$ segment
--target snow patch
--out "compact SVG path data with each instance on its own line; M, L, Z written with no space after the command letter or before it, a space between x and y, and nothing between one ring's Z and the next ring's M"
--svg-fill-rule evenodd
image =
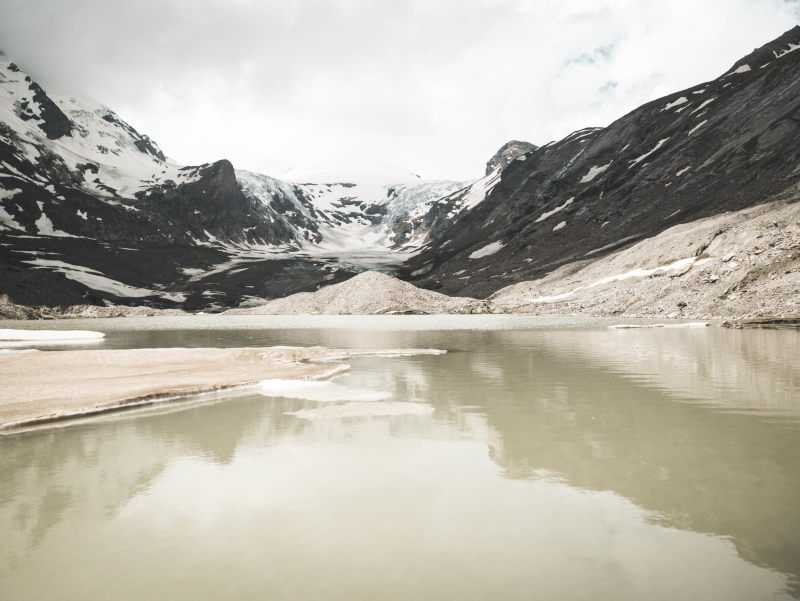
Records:
M0 226L3 226L9 229L25 231L22 225L17 222L12 215L7 212L1 205L0 208Z
M665 324L661 323L651 324L618 324L609 326L608 329L631 329L654 328L704 328L710 325L708 322L689 322L687 323L671 323Z
M566 221L561 221L554 227L552 231L557 231L561 229L566 226Z
M640 156L632 161L628 167L629 169L636 165L657 151L665 142L669 140L669 137L659 140L655 147L648 152Z
M617 274L600 279L585 286L580 286L570 291L556 295L531 298L527 300L528 303L535 304L556 302L567 298L582 290L592 288L613 282L625 280L636 277L646 277L662 271L676 271L685 269L693 265L696 261L696 257L690 257L681 259L669 264L650 269L635 269L621 274Z
M121 297L141 298L141 297L161 295L161 293L152 290L134 287L107 277L98 271L84 266L74 265L56 260L38 258L30 260L22 261L37 268L51 269L56 272L63 273L65 277L98 291L105 292Z
M691 130L689 131L687 135L690 136L697 130L707 123L708 121L709 120L704 120L698 124Z
M746 65L742 65L735 70L727 74L726 76L737 74L740 74L751 71L751 67L749 65L745 64Z
M586 287L591 288L613 282L629 279L635 277L646 277L662 271L672 271L681 270L692 265L696 261L696 257L691 257L682 259L669 264L650 269L636 269L620 274L609 276L596 281Z
M715 100L716 100L716 97L712 97L704 102L690 113L690 114L694 114L701 110L702 109Z
M84 330L29 330L7 329L0 329L0 341L34 341L39 342L57 340L95 340L104 338L105 334L101 332Z
M613 162L613 160L607 164L600 166L595 166L591 167L587 174L582 177L579 183L587 183L592 181L596 177L608 169Z
M775 58L780 58L796 50L800 49L800 44L789 43L788 48L781 51L773 51Z
M691 169L691 166L688 166L684 168L675 173L676 177L679 176L680 176L687 171Z
M45 235L57 237L78 237L59 230L55 229L54 225L44 212L42 212L38 220L34 223L36 226L40 235Z
M477 259L494 254L500 250L504 247L504 243L500 241L496 241L485 246L473 252L469 255L469 259Z
M0 188L0 200L10 199L14 197L23 190L19 189L4 189Z
M689 102L688 101L687 97L683 96L676 100L665 105L661 110L662 112L669 109L683 104L687 102Z
M486 198L491 192L500 179L501 174L501 170L498 166L492 173L477 181L469 187L469 190L462 200L462 207L464 210L472 208L476 206Z
M535 220L535 224L536 223L540 222L557 213L562 210L568 206L574 201L574 197L572 197L567 200L561 205L550 211L543 213L540 217Z

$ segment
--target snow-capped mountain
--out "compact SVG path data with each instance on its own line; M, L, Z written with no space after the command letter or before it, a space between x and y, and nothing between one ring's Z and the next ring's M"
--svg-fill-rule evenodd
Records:
M352 181L326 181L303 173L303 182L286 181L246 171L236 171L227 160L196 166L182 166L168 159L152 139L140 133L104 105L71 97L50 96L5 56L0 56L0 266L4 274L2 292L23 303L143 303L168 306L236 305L245 297L268 298L311 288L370 266L396 264L429 240L424 219L436 199L464 186L459 182L429 182L396 169L360 174ZM369 255L362 267L359 252Z
M158 146L102 105L69 97L51 97L4 56L0 61L0 294L26 305L135 304L193 309L251 304L341 281L364 269L380 269L442 292L481 297L514 283L534 279L566 265L579 266L679 224L753 206L799 183L800 175L800 26L740 60L718 78L645 104L605 128L587 128L540 147L512 140L487 163L487 175L472 183L425 180L393 167L370 168L341 177L339 169L294 170L279 179L238 169L225 160L198 166L180 166L166 158Z
M294 226L298 246L307 252L328 251L362 251L385 252L389 250L412 252L424 246L432 234L427 222L439 199L465 187L468 182L440 181L427 181L417 177L395 172L379 175L384 178L354 176L347 181L327 180L328 175L304 175L301 182L290 182L247 171L237 171L237 178L245 194L284 215Z
M578 266L675 226L709 216L754 206L800 182L800 27L796 27L740 60L718 78L645 104L604 128L588 128L520 155L493 179L486 199L459 215L429 248L410 259L404 275L418 285L451 294L484 297L510 284L538 278L567 264Z

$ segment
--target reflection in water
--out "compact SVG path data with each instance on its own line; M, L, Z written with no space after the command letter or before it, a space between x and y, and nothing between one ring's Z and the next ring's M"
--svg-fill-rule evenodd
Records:
M445 347L455 351L441 357L361 358L337 383L354 389L391 392L390 401L430 404L433 414L303 420L289 413L322 406L310 400L253 395L216 404L0 439L0 530L0 597L18 599L264 598L273 599L553 599L750 599L799 595L800 542L798 440L798 337L792 332L701 330L585 330L348 332L344 330L255 331L247 335L261 344L324 344L334 346ZM209 345L208 333L185 331L149 333L147 345Z

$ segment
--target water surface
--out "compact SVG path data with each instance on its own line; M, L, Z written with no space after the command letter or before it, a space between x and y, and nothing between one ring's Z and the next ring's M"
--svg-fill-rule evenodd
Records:
M196 318L30 323L24 327L100 329L108 335L98 347L320 345L344 347L429 347L449 349L448 355L358 359L333 388L268 396L252 391L214 403L190 404L0 438L0 599L14 599L386 599L775 599L800 597L800 464L800 336L790 331L702 329L607 330L608 321L465 316L453 318ZM393 415L375 415L388 405L398 408Z

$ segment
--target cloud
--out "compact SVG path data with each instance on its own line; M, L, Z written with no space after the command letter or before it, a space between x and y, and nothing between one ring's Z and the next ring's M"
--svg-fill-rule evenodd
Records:
M740 57L800 21L800 2L780 0L577 0L566 3L549 0L414 0L385 2L361 0L285 0L279 3L250 0L81 0L0 0L0 46L49 91L99 99L154 139L173 157L187 164L227 157L240 167L277 175L287 168L349 156L378 158L430 177L468 178L480 175L489 156L508 139L525 139L541 144L588 125L604 125L648 100L717 76Z

